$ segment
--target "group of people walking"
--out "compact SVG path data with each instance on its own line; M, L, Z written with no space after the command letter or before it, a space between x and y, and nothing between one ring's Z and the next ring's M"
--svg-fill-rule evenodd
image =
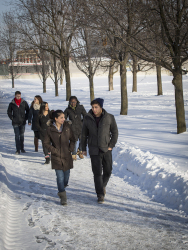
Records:
M91 103L91 108L88 113L86 111L83 105L81 105L76 96L71 96L69 100L68 106L64 111L60 110L49 110L48 103L43 101L41 96L36 95L30 107L30 109L26 101L21 98L21 91L15 91L15 97L11 102L8 107L7 113L12 122L15 134L16 154L25 153L24 144L24 136L26 120L28 120L28 124L34 132L34 141L35 151L38 152L38 146L39 138L42 142L42 146L45 157L45 164L49 164L51 160L52 169L54 169L56 174L58 193L62 205L67 205L67 198L65 189L68 185L70 174L70 169L73 168L73 160L77 160L77 154L82 160L87 154L87 147L88 145L94 179L95 189L98 199L98 203L103 203L106 192L106 187L112 172L112 150L116 143L118 138L118 128L114 116L106 111L103 107L104 100L100 98L94 99ZM77 143L79 140L79 145L77 150Z

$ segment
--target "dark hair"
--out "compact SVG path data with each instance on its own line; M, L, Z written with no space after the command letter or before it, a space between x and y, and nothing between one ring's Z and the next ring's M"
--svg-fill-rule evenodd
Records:
M95 104L97 104L102 108L100 104L97 100L93 100L92 102L91 100L91 106Z
M53 122L56 122L55 118L57 118L62 114L64 114L62 110L57 110L53 112L52 113L51 115Z
M39 103L40 105L43 101L41 96L40 95L36 95L35 98L37 98L39 101ZM30 108L32 108L34 104L34 99L31 104Z
M15 94L16 96L17 94L21 95L21 92L20 91L16 91Z
M45 102L42 102L40 107L39 114L40 118L42 116L45 110L46 103L47 104L49 103ZM48 114L50 112L49 108L48 110Z
M76 96L72 96L69 98L69 102L70 104L72 100L75 99L78 103L78 100Z

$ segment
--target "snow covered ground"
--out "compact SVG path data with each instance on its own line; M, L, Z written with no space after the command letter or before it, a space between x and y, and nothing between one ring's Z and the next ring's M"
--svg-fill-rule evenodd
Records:
M107 187L107 193L104 204L98 205L95 192L89 156L82 160L78 159L74 164L74 168L71 172L70 181L67 189L68 203L66 207L60 206L57 194L56 180L54 171L48 166L43 165L44 159L41 145L38 153L34 152L33 135L30 126L26 125L25 140L25 148L27 153L16 156L13 128L6 113L9 102L14 98L14 91L20 90L24 99L30 104L36 94L40 94L49 104L50 109L65 109L67 105L65 98L65 86L59 86L59 97L54 97L54 86L50 79L47 83L47 93L43 94L41 80L16 80L15 89L11 89L11 82L7 80L0 80L0 133L1 137L0 152L0 250L11 250L74 249L95 250L134 249L188 249L188 132L176 135L176 125L174 93L171 76L163 76L163 96L157 96L156 76L143 76L138 76L138 93L132 93L132 77L128 75L128 88L129 110L127 116L120 116L120 90L119 77L114 77L114 91L108 92L107 77L95 77L95 97L105 98L104 108L109 112L115 115L119 130L119 137L117 145L113 150L113 174ZM72 78L72 95L76 95L88 112L90 108L89 93L89 84L86 78ZM188 76L183 76L186 123L188 127Z

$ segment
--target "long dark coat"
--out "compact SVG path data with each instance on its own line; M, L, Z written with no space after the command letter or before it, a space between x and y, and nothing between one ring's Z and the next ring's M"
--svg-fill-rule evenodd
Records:
M47 123L50 119L50 115L49 112L46 116L42 115L43 116L38 115L36 121L35 126L36 124L37 131L39 131L39 136L42 141L43 141L48 127Z
M80 105L78 100L75 110L74 108L73 110L71 106L70 108L70 102L69 105L64 111L65 119L69 118L70 121L71 119L72 125L71 123L72 128L76 140L76 142L81 134L83 122L83 119L84 117L87 113L83 105Z
M17 106L14 99L11 102L8 107L7 112L8 116L12 121L12 125L25 125L26 123L27 118L28 120L29 107L27 103L24 99L21 98L21 100L20 107Z
M51 153L51 157L52 169L57 169L61 170L66 171L72 168L73 168L73 162L71 153L74 149L75 143L75 139L71 126L65 121L63 125L63 129L62 132L58 132L54 125L51 124L48 128L43 143L44 143L44 147L48 149Z
M29 111L28 119L28 123L32 123L32 125L31 129L34 131L38 131L38 129L36 125L36 124L38 117L39 110L35 110L32 106Z
M86 116L85 116L83 124L81 141L82 145L82 151L86 151L87 142L88 144L89 150L89 154L92 155L98 155L99 151L99 149L103 151L103 152L107 152L109 147L110 148L114 148L118 138L118 130L117 125L115 119L113 115L108 113L103 109L101 118L98 125L98 129L97 127L95 119L93 115L92 110L90 110Z

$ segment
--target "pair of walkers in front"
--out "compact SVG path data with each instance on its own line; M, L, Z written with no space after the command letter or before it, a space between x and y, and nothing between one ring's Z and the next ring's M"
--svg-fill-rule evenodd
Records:
M85 115L82 128L81 140L81 144L83 155L87 156L87 152L86 149L88 144L94 178L95 189L98 199L98 203L103 203L106 192L106 187L112 172L112 150L117 141L118 135L118 131L116 122L114 116L110 114L103 109L103 105L104 99L98 98L91 102L92 109ZM76 140L71 125L65 119L65 114L61 110L57 110L52 113L52 119L44 139L44 145L51 153L51 157L52 169L55 169L57 180L58 194L61 200L62 205L67 205L67 197L65 189L68 184L70 173L70 169L73 168L73 161L71 153L75 148L75 144Z
M106 187L112 172L112 150L117 141L118 135L118 131L116 122L114 116L103 109L103 104L104 100L100 98L97 98L91 102L92 109L87 114L82 105L80 105L78 101L75 97L70 99L69 106L64 112L61 110L57 110L51 113L51 119L43 139L42 140L43 148L47 149L46 154L51 151L51 157L52 169L55 169L57 180L58 194L61 200L62 205L67 205L67 198L65 189L68 184L70 173L70 169L73 168L73 159L72 155L76 154L76 149L75 145L77 140L79 139L79 149L81 149L83 155L87 156L87 152L86 149L88 144L94 180L95 188L99 203L103 203L106 192ZM29 109L27 103L21 98L21 94L19 91L15 93L15 97L9 106L8 111L9 118L12 120L12 124L14 128L17 153L24 152L24 138L25 124L28 117ZM76 119L80 112L84 117L84 121L79 124ZM73 127L69 122L64 119L68 117L72 121ZM75 136L75 131L79 131L78 136ZM36 140L38 139L37 133L35 134ZM18 114L16 116L18 120L15 120L15 114Z

